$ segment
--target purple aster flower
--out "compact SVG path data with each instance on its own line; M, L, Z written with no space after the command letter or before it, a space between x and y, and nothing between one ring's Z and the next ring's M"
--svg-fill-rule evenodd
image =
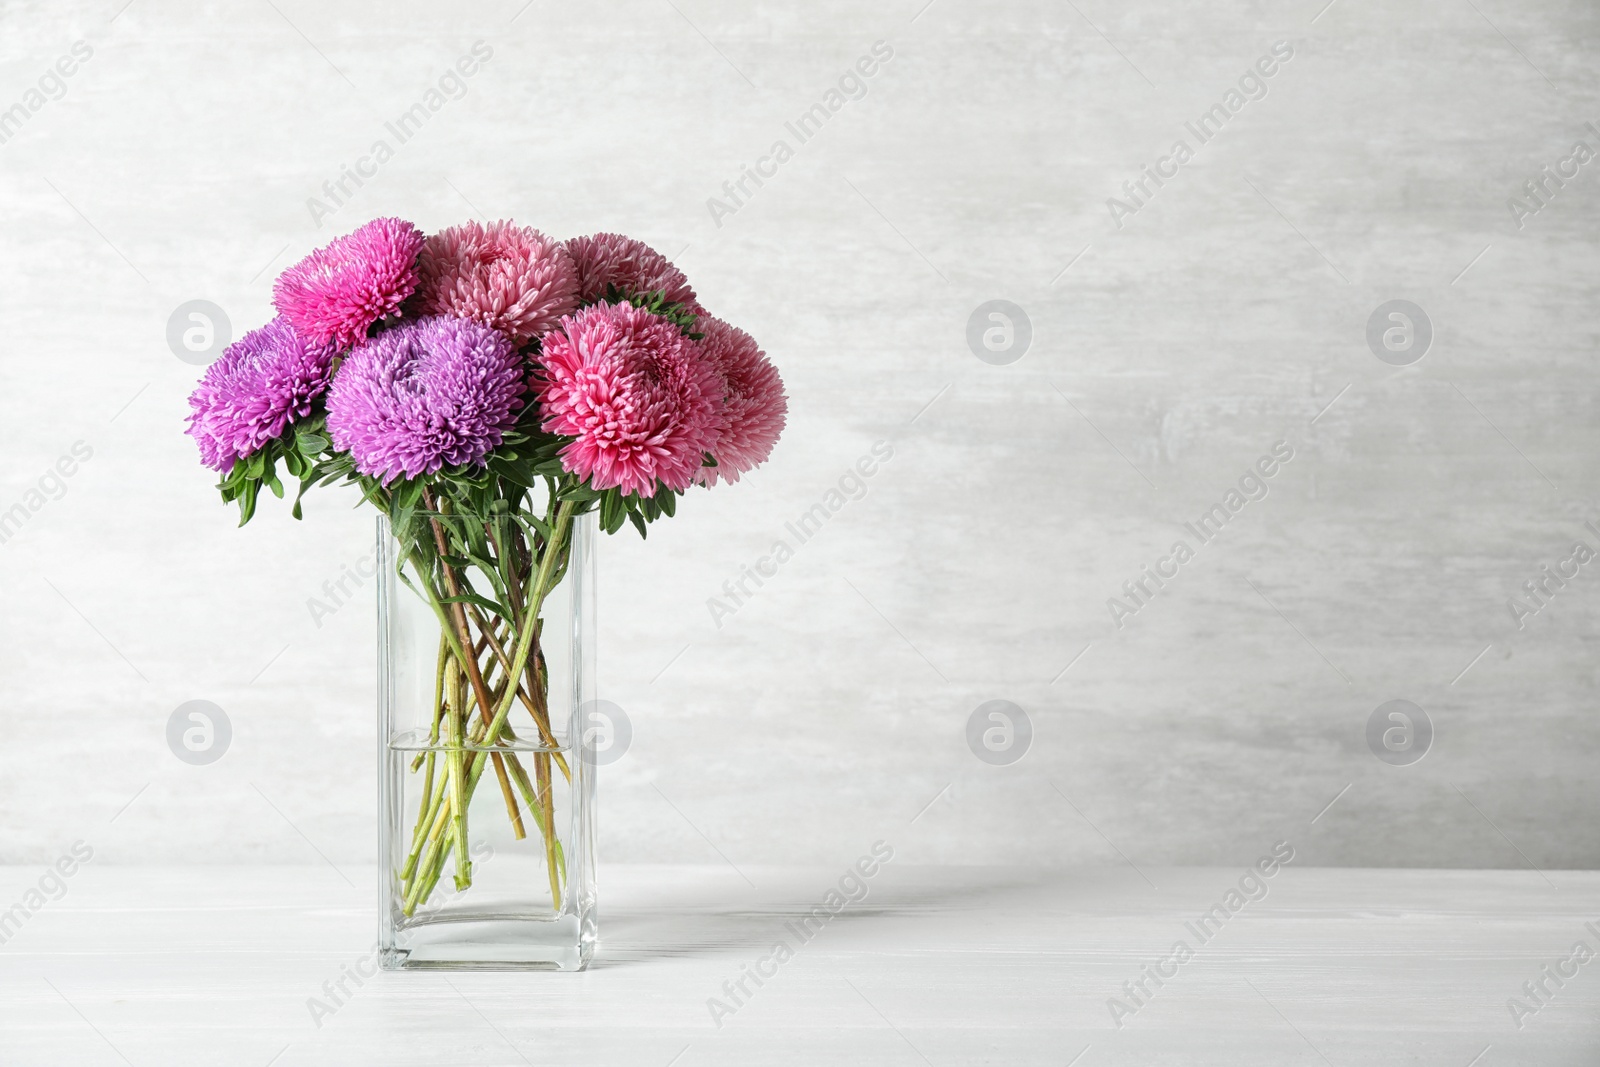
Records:
M191 411L186 432L197 441L204 465L223 472L283 433L291 421L309 415L313 401L327 390L335 348L311 343L296 333L282 315L231 344L220 358L211 364L189 399Z
M345 360L327 398L327 425L336 448L350 451L358 471L384 482L436 472L445 466L480 465L516 422L525 389L525 369L512 341L499 331L466 319L438 315L399 325L357 346Z
M274 285L273 303L300 333L318 343L331 343L346 349L364 338L372 322L397 313L419 283L418 258L425 238L411 222L395 218L379 218L315 251L280 275Z

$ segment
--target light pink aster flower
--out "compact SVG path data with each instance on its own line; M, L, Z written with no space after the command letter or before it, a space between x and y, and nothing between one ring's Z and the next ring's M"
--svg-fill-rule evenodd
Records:
M347 348L363 339L372 322L397 312L418 285L417 258L423 244L423 236L412 223L396 218L379 218L330 243L283 272L275 282L273 300L278 310L309 343Z
M597 489L620 488L625 493L654 495L657 481L680 492L693 483L714 440L722 383L697 344L668 320L628 304L599 303L562 319L559 328L544 336L532 385L541 403L544 430L576 438L560 451L564 467Z
M697 315L702 311L695 292L683 272L657 251L642 242L614 233L600 233L568 240L566 245L577 267L581 300L593 303L605 298L608 284L630 295L664 290L667 301L682 304Z
M483 226L473 220L428 237L420 258L419 309L423 315L444 314L472 320L502 331L518 344L549 331L561 317L578 307L577 271L564 245L532 229L502 220Z
M739 476L767 460L786 423L787 403L778 371L749 333L711 316L701 316L695 328L704 335L700 345L705 359L716 370L724 403L714 427L715 443L710 449L718 465L704 468L698 474L706 485L739 481Z

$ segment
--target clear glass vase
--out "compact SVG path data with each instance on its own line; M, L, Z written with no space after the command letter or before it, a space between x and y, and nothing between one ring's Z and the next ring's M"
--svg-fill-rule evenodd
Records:
M515 695L506 683L519 651L515 625L474 604L429 602L427 585L397 570L399 548L386 520L379 519L379 770L380 958L385 969L584 969L596 941L594 858L595 759L584 757L583 717L594 699L594 518L593 513L572 518L567 536L554 539L563 554L535 608L538 618ZM451 657L445 628L464 627L475 651L471 671ZM544 545L521 556L527 588L532 589ZM460 820L453 800L457 793L467 798Z

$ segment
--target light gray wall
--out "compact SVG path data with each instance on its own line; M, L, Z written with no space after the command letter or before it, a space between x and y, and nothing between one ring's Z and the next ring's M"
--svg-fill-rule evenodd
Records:
M40 861L81 836L110 862L371 857L374 783L371 591L316 627L306 601L369 551L371 517L325 494L298 525L277 505L239 532L179 429L198 370L168 350L165 324L185 300L216 301L239 333L267 318L272 276L309 249L377 214L401 214L432 230L473 215L513 217L556 235L622 229L679 258L709 306L762 339L790 386L792 423L771 464L739 487L694 496L643 545L629 533L602 544L604 689L633 719L635 744L603 781L604 858L732 862L827 861L885 837L911 862L1242 863L1283 837L1311 864L1559 867L1596 863L1595 563L1519 629L1507 598L1580 539L1599 549L1594 368L1599 161L1518 227L1507 198L1580 139L1600 150L1596 9L1582 3L1426 2L1062 4L960 0L785 5L653 0L568 10L560 4L202 4L103 1L0 4L0 108L12 104L79 38L94 54L0 151L2 509L81 439L94 454L0 551L1 861ZM739 612L715 626L707 602L880 439L894 456ZM315 226L308 201L481 38L494 56L345 206ZM1254 99L1118 229L1106 202L1159 157L1277 41L1294 49ZM714 221L706 201L756 159L880 39L894 57L733 215ZM163 740L168 715L191 698L216 701L234 725L230 751L208 768L180 764ZM1374 708L1399 697L1424 707L1437 733L1427 758L1408 767L1380 763L1364 738ZM1364 337L1373 310L1395 298L1421 305L1436 334L1424 359L1402 368L1379 361ZM1035 737L1020 763L990 767L964 741L969 714L994 698L1025 708ZM1012 365L980 362L964 336L974 308L998 298L1025 309L1034 339ZM1184 529L1281 440L1294 456L1207 546ZM1183 537L1199 550L1152 602L1117 628L1106 602Z

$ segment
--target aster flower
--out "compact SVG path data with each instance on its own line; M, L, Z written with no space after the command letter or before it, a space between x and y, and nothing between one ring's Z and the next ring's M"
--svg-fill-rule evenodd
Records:
M364 338L370 325L379 319L397 313L418 284L417 259L424 237L412 223L396 218L379 218L315 251L279 276L274 286L274 304L298 332L315 343L347 348Z
M480 465L515 424L525 390L523 362L509 339L497 330L464 319L442 316L425 318L390 329L356 347L344 361L328 395L326 424L335 448L349 451L359 472L383 481L435 473L445 466Z
M191 411L186 432L197 441L204 466L224 472L282 434L292 420L308 416L314 400L327 390L335 350L331 345L308 342L281 315L262 327L251 331L232 344L209 367L189 399Z
M751 335L712 316L702 316L695 327L703 335L700 346L704 357L717 373L724 402L714 428L715 443L710 450L718 465L700 470L700 481L713 486L720 480L736 483L741 475L767 460L786 423L787 403L779 373Z
M615 233L600 233L568 240L566 246L576 264L581 299L587 303L604 299L608 284L630 295L664 290L668 302L681 304L696 315L702 311L695 292L683 272L657 251L642 242Z
M599 303L562 319L559 328L545 336L533 385L542 405L544 431L576 438L560 451L564 467L597 489L620 488L624 494L654 495L657 481L679 492L692 484L714 439L714 425L721 405L718 375L694 342L669 320L628 304Z
M470 221L429 237L423 247L420 261L421 279L417 302L422 314L445 314L475 321L503 331L518 345L551 329L559 318L578 307L577 271L564 245L532 229L501 220L485 226Z

